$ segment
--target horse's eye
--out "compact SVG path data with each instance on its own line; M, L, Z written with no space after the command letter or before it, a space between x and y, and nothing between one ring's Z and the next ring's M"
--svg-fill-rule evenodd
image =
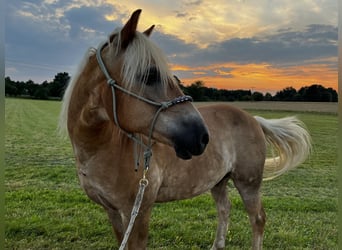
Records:
M160 83L161 79L160 73L156 67L152 67L146 72L145 79L145 84L150 86L155 84Z

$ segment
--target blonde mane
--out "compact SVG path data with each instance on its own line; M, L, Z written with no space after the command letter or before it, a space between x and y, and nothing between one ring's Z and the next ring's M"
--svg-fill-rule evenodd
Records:
M163 89L165 89L168 83L174 81L168 81L173 78L169 68L167 59L161 49L154 44L144 33L137 32L134 40L130 43L125 52L124 57L121 74L124 83L124 87L129 90L133 87L138 83L142 91L146 84L148 72L151 67L155 67L159 73L161 78L161 84ZM120 40L120 38L120 32L116 35L118 45Z
M124 88L131 90L136 84L140 84L139 89L140 94L143 91L146 84L148 74L150 68L155 67L158 72L159 72L161 81L161 89L166 89L167 83L177 84L172 80L173 78L168 66L168 62L166 57L159 47L158 47L144 34L136 31L136 36L126 49L123 56L123 63L121 73L122 83ZM63 101L59 121L58 131L61 136L68 136L67 125L68 112L71 96L77 81L81 73L88 62L90 57L96 53L96 49L92 48L89 48L79 66L68 86L63 97ZM117 29L111 34L110 34L106 43L110 44L109 53L115 57L120 54L121 44L121 38L120 34L121 29Z

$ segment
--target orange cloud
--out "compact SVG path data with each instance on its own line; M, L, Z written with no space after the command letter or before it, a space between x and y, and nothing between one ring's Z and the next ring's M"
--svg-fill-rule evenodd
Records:
M195 75L206 75L206 72L196 71L192 73Z
M188 85L199 80L203 81L207 87L212 87L226 89L250 89L255 91L268 92L274 92L290 86L298 89L304 86L308 86L314 84L320 84L326 87L337 89L337 69L333 68L329 65L325 64L312 64L283 67L277 67L273 65L265 64L244 64L226 63L228 64L214 65L206 67L184 67L176 66L172 67L172 70L176 70L185 69L181 74L187 73L191 73L189 77L182 78L183 84ZM213 74L208 75L202 74L205 72L212 72ZM229 68L229 70L225 71L220 70L220 68ZM202 71L201 75L197 73Z

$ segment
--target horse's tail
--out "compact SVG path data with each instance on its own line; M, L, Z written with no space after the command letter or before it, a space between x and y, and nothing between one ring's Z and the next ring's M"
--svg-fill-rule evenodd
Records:
M265 119L261 117L255 116L255 118L260 125L265 135L266 140L268 144L275 148L278 153L278 156L274 156L266 159L264 169L263 179L268 180L272 179L297 166L305 161L311 152L311 137L304 124L304 123L295 117L289 117L278 119Z

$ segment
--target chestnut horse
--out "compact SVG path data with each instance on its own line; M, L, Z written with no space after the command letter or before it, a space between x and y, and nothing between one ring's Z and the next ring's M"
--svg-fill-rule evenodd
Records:
M114 31L98 49L90 49L65 93L60 119L60 127L66 130L71 141L76 160L78 176L82 187L90 199L103 206L108 215L118 242L122 242L131 217L131 212L139 187L139 183L145 173L148 182L140 209L127 243L126 249L146 249L149 223L152 208L155 202L164 202L190 198L210 190L217 206L218 218L217 232L212 249L224 249L230 206L226 188L227 180L232 179L241 196L250 219L253 237L252 244L253 249L261 249L265 222L265 215L260 197L260 187L265 174L269 178L279 175L303 162L309 154L311 145L309 135L301 122L294 117L270 120L252 116L241 110L225 104L219 104L195 108L191 102L191 98L183 95L176 80L170 72L165 56L148 38L154 26L142 33L136 31L137 25L141 10L136 10L122 29ZM265 161L267 143L274 146L279 155ZM143 151L148 154L144 159Z

